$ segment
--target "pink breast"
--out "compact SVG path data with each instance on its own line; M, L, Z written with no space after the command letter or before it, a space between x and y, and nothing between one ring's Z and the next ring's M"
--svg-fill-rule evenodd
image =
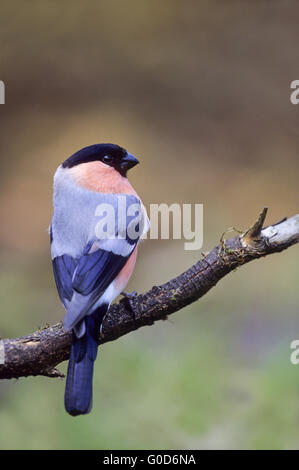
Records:
M121 292L126 286L134 270L135 265L137 256L137 252L138 248L137 245L130 257L125 265L118 275L115 279L115 287Z
M70 169L69 172L77 183L88 190L101 193L124 194L130 194L138 196L126 177L124 177L117 171L113 168L99 161L83 163Z

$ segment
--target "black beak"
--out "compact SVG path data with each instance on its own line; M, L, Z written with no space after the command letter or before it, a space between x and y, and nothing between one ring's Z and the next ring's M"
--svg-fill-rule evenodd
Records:
M137 165L139 162L139 160L131 154L130 153L126 153L128 154L123 158L122 157L121 165L120 165L122 170L125 172Z

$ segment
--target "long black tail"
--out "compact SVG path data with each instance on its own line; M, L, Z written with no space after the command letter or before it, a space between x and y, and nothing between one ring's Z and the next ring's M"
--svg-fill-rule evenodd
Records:
M92 405L92 385L94 364L97 354L97 340L101 323L107 310L102 308L89 315L84 318L86 332L81 338L77 338L74 332L71 348L67 376L65 392L65 409L70 415L75 416L82 414L86 414L90 412Z

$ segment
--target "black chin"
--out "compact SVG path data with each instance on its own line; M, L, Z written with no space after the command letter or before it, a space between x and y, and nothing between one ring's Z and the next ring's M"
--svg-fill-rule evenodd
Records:
M117 170L122 176L126 177L127 175L128 168L126 168L121 166L117 168Z
M127 171L136 166L139 162L135 157L131 157L133 158L128 158L124 160L120 164L117 169L122 176L126 176L127 172Z

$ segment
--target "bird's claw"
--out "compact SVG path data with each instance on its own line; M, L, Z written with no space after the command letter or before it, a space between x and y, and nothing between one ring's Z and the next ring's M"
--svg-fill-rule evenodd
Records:
M128 309L132 315L134 323L136 319L133 304L133 299L137 297L137 291L134 291L130 293L128 292L121 292L122 297L123 295L123 299L121 299L121 301L127 304Z
M123 292L125 291L121 292L121 295L125 298L132 300L133 299L138 296L137 291L127 292Z

